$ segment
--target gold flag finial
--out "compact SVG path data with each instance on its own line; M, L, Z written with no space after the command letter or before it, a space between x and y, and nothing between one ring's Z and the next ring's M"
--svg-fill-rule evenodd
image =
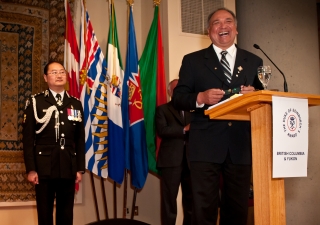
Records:
M161 1L162 0L153 0L154 4L154 5L159 6Z
M129 6L133 6L134 4L134 0L127 0L127 1L129 5Z

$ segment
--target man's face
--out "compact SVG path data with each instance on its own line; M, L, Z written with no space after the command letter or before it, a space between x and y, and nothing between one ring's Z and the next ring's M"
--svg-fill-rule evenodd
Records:
M220 10L213 14L210 20L210 25L208 29L208 33L211 40L213 44L220 48L224 50L230 47L234 42L235 38L238 33L236 24L234 19L230 13L224 10Z
M44 78L48 85L50 89L54 90L59 90L64 89L67 79L67 74L64 68L61 64L57 63L51 63L48 68L47 75L44 74Z

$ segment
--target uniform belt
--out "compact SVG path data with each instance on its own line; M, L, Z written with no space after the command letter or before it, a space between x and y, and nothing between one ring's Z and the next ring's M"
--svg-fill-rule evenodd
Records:
M36 144L39 145L61 145L68 146L68 145L70 146L74 144L74 141L71 139L61 138L57 140L57 142L51 138L50 139L48 138L42 138L38 140L36 140Z

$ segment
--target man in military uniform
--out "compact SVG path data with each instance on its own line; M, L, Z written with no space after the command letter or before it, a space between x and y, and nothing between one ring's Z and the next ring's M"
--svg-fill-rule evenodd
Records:
M62 65L56 62L49 62L44 69L44 80L47 82L49 89L39 94L31 96L31 100L27 100L25 110L23 125L23 144L25 165L28 176L28 180L35 185L38 220L38 225L53 225L53 215L54 199L56 199L56 225L72 225L73 221L73 212L75 188L75 183L81 182L82 174L85 170L85 135L83 119L83 109L80 101L67 93L64 88L67 80L67 73Z

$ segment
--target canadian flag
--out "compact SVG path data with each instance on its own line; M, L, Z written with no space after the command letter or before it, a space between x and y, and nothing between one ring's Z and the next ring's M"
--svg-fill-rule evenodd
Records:
M64 61L64 66L66 70L68 73L68 87L66 88L71 95L78 98L80 97L79 84L79 61L80 55L79 51L76 37L73 23L69 5L68 0L65 0L66 25L65 32L65 38ZM79 183L76 183L75 186L76 192L79 191Z
M80 97L79 84L79 61L80 55L79 51L76 37L73 23L69 5L68 0L65 0L66 25L65 38L64 64L64 66L68 73L68 80L69 86L67 89L69 93L73 96L78 98Z

